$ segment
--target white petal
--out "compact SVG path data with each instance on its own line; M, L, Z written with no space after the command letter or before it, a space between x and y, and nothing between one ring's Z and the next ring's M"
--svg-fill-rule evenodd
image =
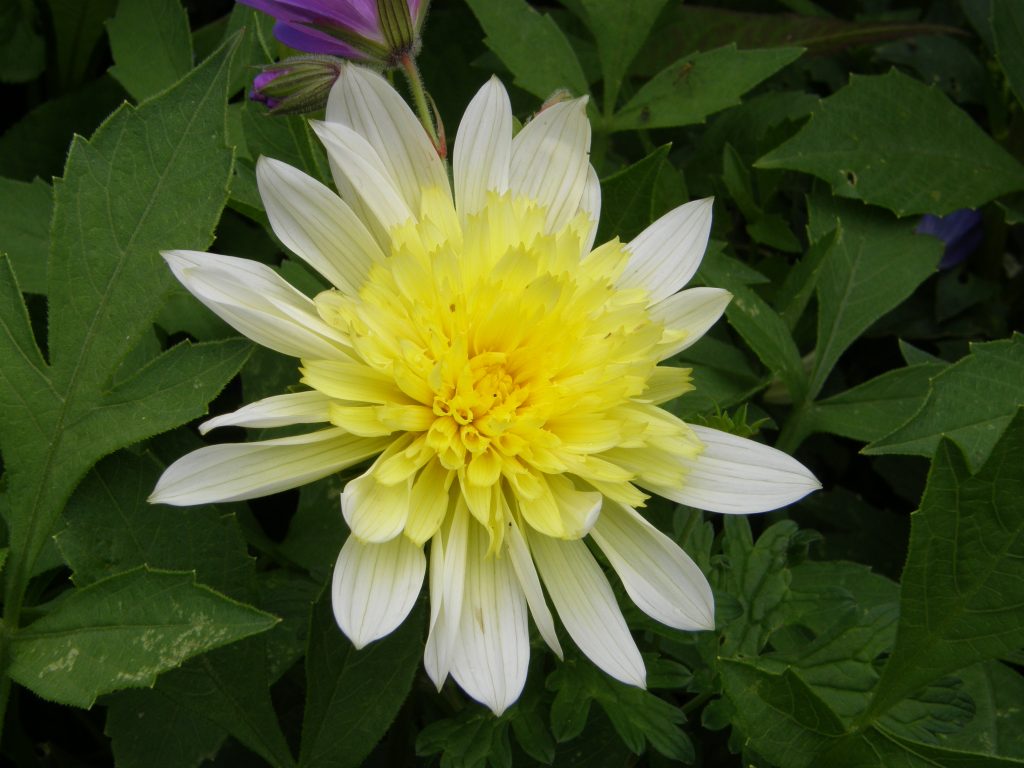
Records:
M339 626L357 649L390 633L402 623L414 605L421 589L426 567L426 560L422 550L401 535L385 543L366 544L350 536L341 550L334 571L332 585L332 600L335 617Z
M532 199L548 209L546 228L549 233L561 229L579 209L589 171L589 155L591 140L591 129L585 113L586 97L553 105L544 110L519 132L512 142L510 177L510 192Z
M686 553L673 541L632 509L613 502L607 502L591 534L621 579L627 592L640 609L656 620L675 628L685 630L708 630L714 628L714 607L712 591L703 573Z
M456 205L461 219L480 210L485 205L487 192L491 191L502 194L508 190L512 135L512 118L510 102L504 87L496 77L492 77L478 92L469 104L460 124L453 151L453 171Z
M376 150L360 135L347 126L337 123L310 121L312 127L327 149L335 182L341 196L368 226L386 252L391 242L387 232L413 218L414 214Z
M383 450L392 439L388 438L369 439L353 436L339 429L327 429L309 434L257 442L208 446L192 452L177 460L163 473L150 497L149 502L182 506L243 500L267 495L308 483L350 466Z
M410 209L418 212L423 188L435 187L448 191L448 181L444 166L423 127L407 104L382 76L360 66L344 65L328 99L326 110L326 121L348 126L364 138L380 158L389 175L395 182Z
M603 500L602 494L592 491L580 491L566 478L556 475L550 475L547 480L559 512L565 538L581 538L589 533L599 516Z
M469 515L464 502L459 501L455 508L449 529L443 539L443 547L439 547L439 564L434 561L434 544L442 541L442 534L438 533L432 541L431 578L430 582L432 618L424 655L425 670L440 691L450 669L452 651L456 640L463 602L468 537Z
M717 322L730 302L732 295L728 290L708 287L696 287L679 292L666 298L650 309L652 320L663 323L667 332L686 332L683 336L660 351L659 360L665 359L689 347L697 341Z
M565 628L583 653L600 668L616 679L643 688L646 682L646 673L643 660L626 624L607 579L582 540L565 541L554 539L527 528L528 541L542 578Z
M587 214L591 224L588 236L582 245L581 255L585 256L592 250L597 234L600 219L601 205L601 193L600 182L593 166L588 164L588 173L582 197L580 203L580 210Z
M563 652L556 631L553 618L548 608L534 564L525 540L517 524L513 521L508 527L505 538L508 555L525 596L532 616L541 636L559 658L563 658Z
M237 330L259 344L287 355L320 359L349 359L348 343L344 336L326 324L319 316L312 301L295 289L268 266L254 261L209 253L175 250L161 253L179 281L206 306Z
M256 167L258 186L273 230L284 245L345 293L353 294L362 286L373 264L385 258L373 237L356 215L336 194L318 181L285 163L261 156Z
M792 503L822 486L809 470L789 455L766 445L706 427L690 425L706 448L698 458L681 460L686 470L682 489L644 486L664 497L696 508L723 513L745 514L772 510Z
M394 485L384 485L376 480L372 468L361 476L348 482L340 498L343 515L354 536L365 543L379 543L391 540L401 533L409 513L410 490L411 482L398 483Z
M663 216L649 226L626 246L632 256L618 284L620 288L643 287L650 292L652 305L676 292L686 284L697 270L704 253L711 228L712 197L684 204Z
M530 649L525 598L508 559L487 555L488 535L483 526L471 522L466 562L465 588L457 639L453 650L451 672L458 683L472 698L485 704L497 715L501 715L507 707L518 699L526 680Z
M309 423L321 423L329 421L328 406L332 399L314 390L269 397L245 406L231 413L218 416L206 421L199 426L200 433L205 435L213 429L225 426L236 426L252 428L268 428Z

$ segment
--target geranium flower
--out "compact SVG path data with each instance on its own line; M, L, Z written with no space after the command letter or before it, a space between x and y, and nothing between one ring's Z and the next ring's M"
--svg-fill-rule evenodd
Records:
M179 280L213 311L257 343L300 359L302 391L270 397L204 423L202 431L226 425L262 428L306 423L324 425L304 435L202 448L175 462L160 479L151 501L181 505L248 499L298 486L373 458L371 466L345 486L340 507L351 532L337 560L332 589L337 624L358 648L391 632L404 620L422 590L429 542L431 616L424 665L439 688L450 673L467 693L499 714L520 696L529 662L528 613L555 654L562 652L542 583L568 635L592 661L615 679L643 687L646 668L603 571L583 539L592 537L639 608L660 622L685 631L714 628L713 597L706 578L682 549L635 510L652 494L716 513L750 513L782 507L820 486L807 469L781 451L713 429L687 424L658 406L692 389L689 369L658 364L697 341L722 313L731 295L716 288L681 289L698 268L710 230L711 200L695 201L668 213L626 245L616 239L593 248L600 205L600 185L589 162L590 134L583 98L547 107L513 138L509 99L495 78L472 99L459 129L453 156L454 196L443 164L410 109L381 76L351 65L344 67L327 105L327 121L313 124L330 157L338 194L283 162L261 157L257 177L270 222L279 239L334 286L310 300L261 263L214 254L171 250L163 255Z
M430 0L238 0L275 18L274 34L277 39L291 48L313 54L324 54L396 67L402 55L415 54L420 44L420 33Z

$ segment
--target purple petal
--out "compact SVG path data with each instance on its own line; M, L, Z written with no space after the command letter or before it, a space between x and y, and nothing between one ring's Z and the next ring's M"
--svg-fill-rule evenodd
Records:
M297 25L279 21L274 28L274 35L282 43L292 48L310 53L332 55L355 60L365 60L369 58L366 54L328 34Z
M942 217L929 214L924 215L915 229L916 233L932 235L943 241L946 245L943 257L939 265L939 269L948 269L962 262L976 250L983 240L982 217L979 212L967 209L960 209Z
M348 0L343 2L327 0L238 0L244 4L266 13L283 22L295 22L326 23L346 28L357 34L375 39L381 39L375 1L369 0Z

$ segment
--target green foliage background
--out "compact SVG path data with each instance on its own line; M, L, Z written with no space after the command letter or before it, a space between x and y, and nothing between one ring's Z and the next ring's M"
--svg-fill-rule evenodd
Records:
M3 617L0 632L0 757L12 766L118 765L128 768L397 766L625 765L973 767L1024 765L1024 345L1024 225L1024 4L1018 0L724 0L701 6L665 0L564 0L558 5L509 0L435 1L419 63L451 137L468 99L493 71L510 87L517 118L526 119L557 89L587 94L604 204L600 236L629 239L663 213L692 197L716 196L713 239L696 281L734 293L726 320L676 361L693 369L697 389L669 406L684 418L763 439L799 456L823 481L826 489L787 510L751 518L719 518L659 501L647 513L694 557L716 589L716 632L684 634L651 622L619 594L649 667L647 692L611 681L570 647L563 663L536 647L524 697L498 719L450 685L437 695L422 670L424 604L391 636L357 653L335 626L323 588L346 532L337 507L342 476L256 502L183 509L148 506L145 500L164 466L200 443L194 419L285 390L297 380L293 362L238 338L176 284L157 253L160 248L208 249L265 261L310 295L322 284L274 240L255 186L254 160L265 153L327 180L326 159L301 117L268 117L243 95L256 67L282 56L267 17L227 2L164 0L10 0L0 11L0 90L6 104L0 138L0 410ZM982 244L963 262L939 269L943 242L914 232L921 214L946 214L966 207L981 211Z

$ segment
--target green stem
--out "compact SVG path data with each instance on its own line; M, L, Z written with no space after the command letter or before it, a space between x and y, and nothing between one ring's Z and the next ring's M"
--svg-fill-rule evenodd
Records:
M414 58L407 53L401 56L400 62L409 85L416 111L435 148L440 148L440 144L437 131L427 101L425 90L423 86L422 78Z
M681 707L681 711L689 718L690 714L701 707L717 694L713 692L704 692L695 697L687 702Z

